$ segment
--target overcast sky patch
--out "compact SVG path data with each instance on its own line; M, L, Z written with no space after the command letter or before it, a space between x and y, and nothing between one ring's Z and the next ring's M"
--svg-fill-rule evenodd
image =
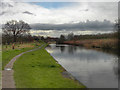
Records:
M88 30L97 31L95 30L108 31L112 31L114 28L114 23L110 22L109 20L99 21L98 20L92 21L87 20L86 22L73 23L71 24L72 23L60 24L42 24L38 23L34 24L30 24L31 27L35 30L75 30L73 31L78 30L83 31Z
M2 22L2 24L5 24L7 21L12 20L22 20L31 25L31 26L34 30L40 31L38 30L42 30L45 32L38 32L40 33L46 35L44 34L55 36L59 34L57 33L68 33L72 31L75 33L85 33L83 32L91 33L102 32L100 33L106 32L110 32L114 30L114 24L116 19L117 21L118 17L118 3L116 2L57 2L57 4L54 2L37 2L33 3L27 2L15 2L18 0L2 0L2 2L0 2L0 9L3 11L0 11L0 19ZM45 31L49 31L52 30L51 34Z

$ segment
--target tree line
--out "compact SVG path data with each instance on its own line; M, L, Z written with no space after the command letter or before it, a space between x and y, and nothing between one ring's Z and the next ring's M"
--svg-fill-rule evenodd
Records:
M114 32L110 33L106 33L102 34L98 33L100 34L94 34L80 35L74 35L74 33L70 33L67 35L60 35L59 39L58 39L57 43L61 43L61 44L65 42L63 41L66 41L75 40L73 41L78 40L92 39L103 39L112 38L116 38L120 39L120 19L119 19L117 20L116 21L116 22L114 26Z
M33 36L30 34L30 30L31 28L28 23L23 22L25 21L19 20L21 21L12 20L10 22L9 20L6 24L2 25L2 42L3 44L7 44L19 42L30 42L34 40L38 40L40 39L44 41L50 40L50 38L46 38L46 39L42 36L43 37L39 36ZM120 19L118 19L117 21L116 19L115 28L116 32L112 33L103 34L89 35L75 35L72 33L67 34L69 35L60 35L59 39L55 38L57 39L53 39L51 40L56 40L58 44L59 43L64 43L62 42L72 40L91 39L99 39L114 38L118 38L116 37L120 38Z

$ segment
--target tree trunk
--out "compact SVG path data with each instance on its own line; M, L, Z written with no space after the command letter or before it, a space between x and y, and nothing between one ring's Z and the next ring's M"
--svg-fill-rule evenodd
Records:
M12 41L16 42L16 36L15 34L13 38L14 40Z

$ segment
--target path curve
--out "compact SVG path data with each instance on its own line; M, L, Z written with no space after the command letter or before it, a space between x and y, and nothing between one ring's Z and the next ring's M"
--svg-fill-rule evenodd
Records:
M44 45L41 46L41 47L30 50L22 53L16 56L12 59L10 61L5 67L3 71L2 72L2 88L16 88L14 80L14 78L13 73L14 75L13 65L14 63L17 59L18 58L22 55L28 52L34 51L39 49L43 47Z

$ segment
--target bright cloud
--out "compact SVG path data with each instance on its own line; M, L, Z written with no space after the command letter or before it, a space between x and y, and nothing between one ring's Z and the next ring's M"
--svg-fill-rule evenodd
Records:
M71 30L71 31L64 30L60 31L56 30L32 30L29 32L33 35L40 36L49 37L49 36L53 37L57 37L61 35L62 33L62 35L66 35L66 36L70 33L74 33L75 35L79 35L92 34L98 34L102 32L100 31L89 31L91 30L83 31L78 31L80 30L75 31L75 32ZM113 31L104 31L101 33L110 33Z
M41 29L37 31L32 30L31 33L34 35L40 34L46 36L58 36L61 34L67 34L71 32L74 32L74 34L83 34L98 33L102 31L103 32L111 32L108 30L96 30L96 27L95 30L90 30L88 29L83 31L78 28L76 29L78 30L73 30L74 28L68 31L68 30L62 27L63 26L67 25L76 26L73 24L76 24L80 22L84 22L87 20L91 21L96 21L103 22L104 20L105 19L113 23L117 20L118 16L118 3L116 2L80 2L72 3L71 1L71 5L67 5L67 4L58 8L55 7L51 8L47 8L42 5L38 4L41 2L36 3L24 2L16 2L16 0L2 0L2 2L0 2L0 10L1 8L0 15L0 20L2 21L1 23L3 24L10 20L23 20L28 23L31 24L38 24L39 22L39 25L48 25L48 24L61 26L62 30L54 30L56 29L49 30L51 29L45 30L45 29L43 30ZM81 26L80 28L82 29ZM51 3L53 3L52 1ZM70 3L69 1L68 3ZM85 26L84 24L83 26Z
M2 5L2 12L0 14L0 19L2 19L3 23L5 20L5 22L12 19L23 20L24 20L29 23L42 23L59 24L74 22L85 21L88 19L91 20L96 20L96 19L101 21L105 19L109 20L114 22L117 18L117 3L110 2L104 3L74 3L73 6L69 6L58 8L53 8L51 9L42 7L39 5L34 4L30 3L17 3L13 1L9 2L4 2L0 5Z

